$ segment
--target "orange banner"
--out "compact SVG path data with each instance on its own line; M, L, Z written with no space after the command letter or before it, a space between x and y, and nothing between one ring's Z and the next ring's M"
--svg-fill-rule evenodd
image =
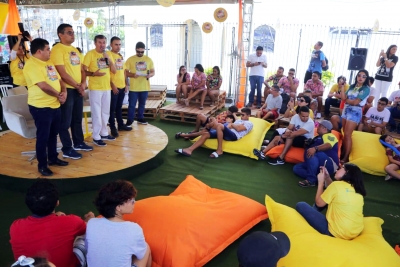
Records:
M238 47L240 50L241 60L240 71L239 76L240 74L239 83L238 98L237 107L240 108L244 107L246 95L245 96L246 80L246 71L244 50L242 42L243 24L243 8L242 1L238 1L239 3L239 16L238 37Z
M2 33L5 34L13 35L17 35L21 32L20 31L18 27L18 22L21 22L20 17L17 6L15 0L9 0L7 17L4 25L2 29Z

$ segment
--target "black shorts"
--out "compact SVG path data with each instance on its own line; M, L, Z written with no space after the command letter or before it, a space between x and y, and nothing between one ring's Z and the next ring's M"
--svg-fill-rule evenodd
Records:
M295 147L304 148L305 142L308 139L304 136L298 136L293 139L293 141L292 146ZM281 138L285 141L287 140L285 138Z
M208 125L209 121L209 117L207 117L205 123L201 124L201 127L205 127L207 123Z
M310 79L312 78L312 72L306 71L304 79L304 84ZM321 73L319 73L319 79L321 79Z

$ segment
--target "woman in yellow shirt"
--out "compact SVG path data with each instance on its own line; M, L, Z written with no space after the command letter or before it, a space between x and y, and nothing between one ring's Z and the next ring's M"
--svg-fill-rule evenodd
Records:
M23 69L25 65L26 61L30 59L31 55L27 52L25 48L24 43L21 43L22 37L22 35L18 35L18 39L15 45L14 45L10 54L10 58L11 62L10 65L10 69L11 75L13 79L13 83L14 87L23 86L27 86L27 84L25 78L23 74Z
M338 180L333 183L325 167L321 166L321 170L318 176L318 187L313 208L308 204L304 202L297 202L296 209L306 220L312 227L322 234L331 236L347 240L353 239L359 235L364 228L363 211L364 199L366 192L363 182L361 170L358 166L347 162L343 167L338 169L335 174L335 179ZM327 211L326 216L321 213L319 213L327 207ZM324 185L326 188L324 192Z

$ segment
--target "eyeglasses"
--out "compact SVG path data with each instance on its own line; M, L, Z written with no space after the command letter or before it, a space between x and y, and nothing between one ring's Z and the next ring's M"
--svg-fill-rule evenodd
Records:
M288 74L290 75L294 75L294 73L289 72Z
M140 51L136 50L136 53L140 54L144 54L145 51Z
M300 98L297 98L297 101L301 102L305 102L305 100Z
M130 199L127 201L132 203L130 204L134 204L136 202L135 199L136 198L131 198L133 199Z
M73 31L68 31L63 33L71 36L73 36L75 33Z
M387 103L379 102L378 101L378 105L380 105L385 106L386 104Z
M357 77L360 77L365 79L366 78L368 77L365 75L358 74Z

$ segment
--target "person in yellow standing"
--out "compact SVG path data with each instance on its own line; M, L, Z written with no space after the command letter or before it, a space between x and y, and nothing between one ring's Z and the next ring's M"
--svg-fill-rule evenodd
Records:
M24 37L20 34L18 37L17 41L13 47L10 56L11 63L10 64L10 69L11 75L13 79L13 85L14 87L23 86L27 86L25 78L23 72L24 67L26 62L30 59L31 55L28 51L26 51L24 42L21 42L23 38Z
M64 158L77 159L82 158L82 154L78 153L77 150L84 151L92 151L93 147L85 144L82 127L83 107L83 98L86 87L86 76L83 69L83 57L81 54L72 44L75 40L75 35L72 26L68 24L60 24L57 29L57 33L59 37L60 42L52 48L50 57L62 79L65 83L67 88L67 94L66 102L61 107L61 123L59 135L63 146L62 150ZM69 128L71 128L71 137L70 135Z
M126 67L122 55L120 54L121 44L121 39L115 36L110 39L111 52L107 52L112 58L114 62L116 70L115 74L111 73L111 100L110 109L109 126L111 130L111 135L114 137L118 137L119 135L118 131L129 131L133 129L126 126L123 121L122 116L122 106L125 94L128 90L126 79L125 71ZM115 124L115 119L117 120L118 126L118 130Z
M144 115L145 104L150 90L150 86L149 79L155 75L154 65L152 59L145 55L144 56L145 48L145 44L142 42L138 42L136 45L136 55L132 56L126 60L126 76L130 78L129 104L128 109L128 117L126 126L131 127L134 120L136 107L136 103L138 102L138 108L137 123L145 125L148 123L144 119Z
M26 62L23 72L28 88L28 103L30 112L34 120L37 129L36 136L36 152L38 163L38 171L44 176L50 176L54 173L47 167L52 165L65 166L69 163L58 159L57 146L57 136L59 132L61 117L61 112L60 105L66 101L66 88L64 83L60 78L53 63L50 60L50 47L48 41L38 38L31 42L31 50L32 56L30 60Z
M89 51L85 56L83 64L86 75L89 76L89 97L91 109L92 123L93 133L92 131L93 142L98 146L106 146L106 143L102 140L111 141L115 140L115 137L110 136L108 133L107 124L109 119L111 95L110 93L111 89L110 81L110 72L114 74L117 73L112 59L106 51L106 37L103 35L96 35L94 39L95 49Z

